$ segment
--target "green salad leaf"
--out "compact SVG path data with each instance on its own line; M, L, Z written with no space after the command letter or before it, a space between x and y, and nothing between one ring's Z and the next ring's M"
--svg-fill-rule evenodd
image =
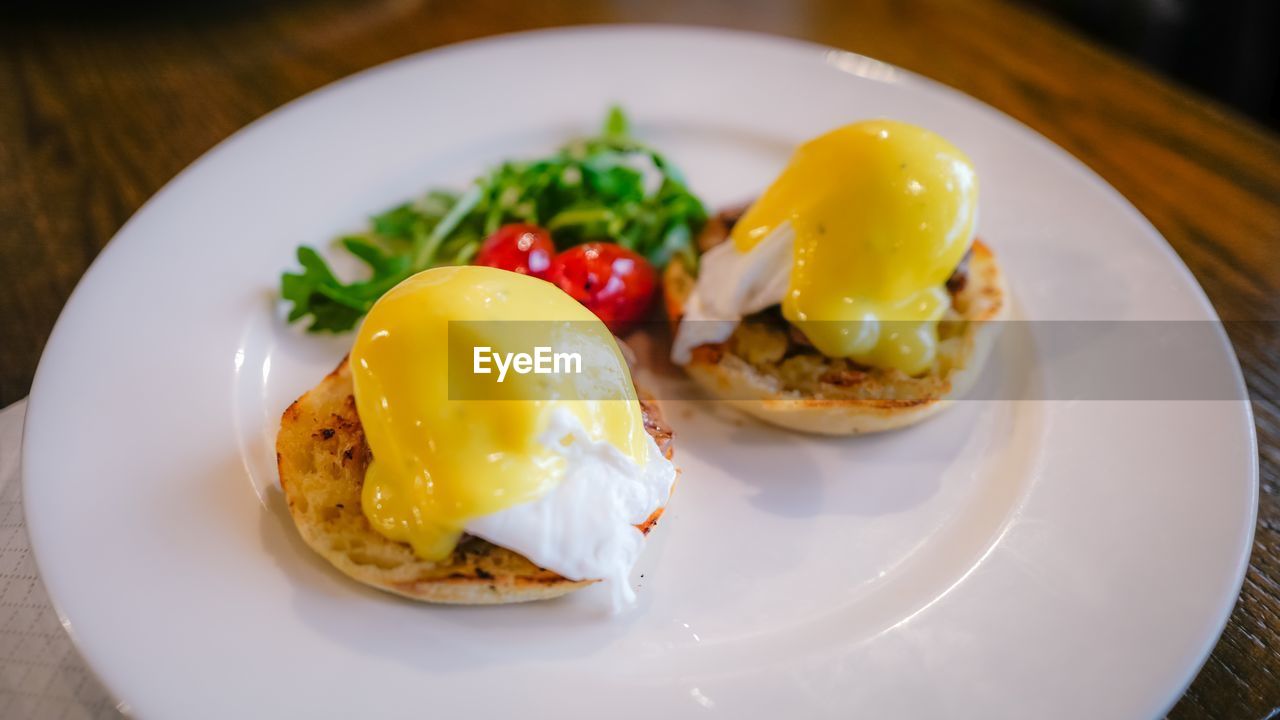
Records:
M484 238L505 224L519 221L547 227L559 250L588 241L612 241L640 253L659 269L677 255L693 266L696 262L694 239L708 216L703 203L690 191L681 172L662 155L631 136L629 120L619 106L610 107L599 135L574 140L547 158L505 162L476 179L463 193L434 190L422 197L373 216L366 233L340 238L340 246L367 266L366 278L349 282L338 278L317 251L304 245L296 251L301 270L282 274L280 296L292 305L288 318L291 323L310 317L309 331L341 332L353 328L383 293L414 273L434 266L466 264L473 258Z

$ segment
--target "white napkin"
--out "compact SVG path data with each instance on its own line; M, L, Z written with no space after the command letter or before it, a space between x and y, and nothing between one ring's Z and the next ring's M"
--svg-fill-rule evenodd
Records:
M0 718L68 719L121 717L115 705L76 652L62 626L39 579L25 529L19 468L22 432L27 402L22 400L0 411Z

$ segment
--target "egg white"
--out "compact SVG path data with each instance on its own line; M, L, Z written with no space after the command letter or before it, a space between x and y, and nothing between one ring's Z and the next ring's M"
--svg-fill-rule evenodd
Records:
M741 253L732 241L721 242L701 256L698 278L684 306L684 313L673 343L671 358L676 364L685 365L690 361L693 348L706 344L717 344L728 340L743 317L782 302L790 282L795 234L790 222L783 222L749 250Z
M564 458L565 468L561 483L539 498L467 521L465 531L520 554L538 565L572 580L600 579L609 587L615 611L636 600L628 578L643 547L644 535L635 526L647 520L669 498L677 470L648 435L648 460L641 466L608 442L590 439L580 420L565 407L551 411L547 428L538 441Z

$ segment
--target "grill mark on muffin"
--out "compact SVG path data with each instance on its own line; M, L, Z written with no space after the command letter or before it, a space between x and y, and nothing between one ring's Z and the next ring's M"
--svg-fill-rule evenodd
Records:
M834 369L825 373L820 377L820 381L829 384L842 387L847 387L855 385L863 381L868 377L868 373L864 371L851 368L846 368L842 369Z
M968 271L973 251L971 246L965 254L956 268L946 282L946 288L953 298L966 288L968 279Z

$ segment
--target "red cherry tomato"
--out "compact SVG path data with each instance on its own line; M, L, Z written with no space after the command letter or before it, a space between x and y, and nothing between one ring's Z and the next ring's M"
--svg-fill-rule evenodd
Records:
M591 310L616 334L620 334L642 318L651 301L657 280L656 272L644 257L619 245L595 242L575 246L556 255L547 278Z
M475 258L474 264L498 268L545 279L555 252L554 245L548 232L541 227L527 224L509 224L501 227L485 239Z

